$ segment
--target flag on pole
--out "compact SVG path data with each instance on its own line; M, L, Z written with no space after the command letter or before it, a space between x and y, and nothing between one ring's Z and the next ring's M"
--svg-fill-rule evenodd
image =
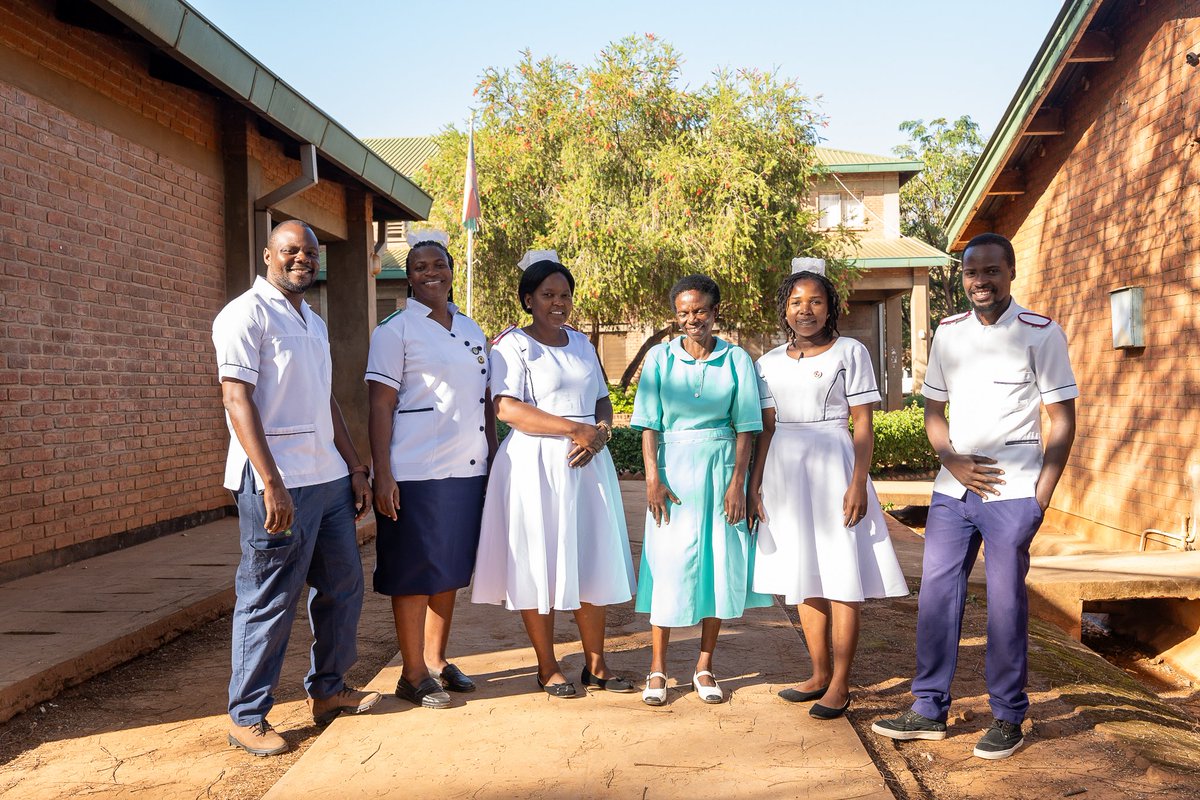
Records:
M473 134L474 117L471 118L467 159L464 182L462 224L467 232L466 308L468 317L473 313L473 262L474 234L478 230L481 217L474 149Z
M473 118L472 118L469 137L463 196L462 226L472 233L478 230L481 214L476 169L473 136Z

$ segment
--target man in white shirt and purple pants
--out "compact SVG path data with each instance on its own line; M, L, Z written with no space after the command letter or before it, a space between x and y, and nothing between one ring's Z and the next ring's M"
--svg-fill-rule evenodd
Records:
M331 355L325 323L301 297L315 280L320 255L317 237L306 224L292 219L273 229L263 256L268 274L223 309L212 325L224 406L231 435L224 485L233 492L238 506L242 556L235 580L236 599L232 628L232 675L229 688L229 743L261 757L285 752L287 744L267 721L301 591L309 583L308 610L314 639L306 688L314 721L323 726L340 714L363 712L379 701L380 694L347 688L343 676L356 659L356 634L363 597L363 573L354 525L372 506L367 467L361 463L332 391Z
M933 341L924 387L926 432L942 466L935 482L927 523L917 629L917 671L911 688L917 702L900 717L875 722L873 732L898 740L944 738L969 575L981 543L984 547L987 593L986 677L994 723L975 747L974 755L988 760L1010 757L1023 744L1022 724L1027 708L1028 605L1025 580L1029 567L1029 547L1068 460L1075 433L1075 399L1079 394L1069 361L1065 333L1049 318L1024 309L1012 300L1009 287L1015 276L1015 256L1011 243L999 234L987 233L971 239L963 253L962 282L973 310L943 320ZM1044 405L1051 427L1043 450L1040 410Z

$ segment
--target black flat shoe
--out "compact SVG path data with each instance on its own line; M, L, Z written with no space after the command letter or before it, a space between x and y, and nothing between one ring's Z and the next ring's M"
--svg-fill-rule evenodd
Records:
M418 686L414 686L402 676L396 687L395 696L419 706L434 709L448 708L452 703L451 698L442 688L441 683L429 677L421 681Z
M844 705L839 708L828 707L818 703L813 705L810 709L809 713L811 717L818 719L827 720L835 719L843 715L849 707L850 703L849 697Z
M468 693L476 691L476 684L454 664L448 664L440 673L430 670L430 674L433 679L439 681L445 690L461 693Z
M616 693L629 693L637 691L631 681L623 677L618 676L605 679L601 679L594 675L584 666L581 675L581 683L586 687L595 687L599 689Z
M793 703L798 703L811 701L819 698L824 695L828 688L826 687L810 691L805 691L789 688L782 690L777 693L779 697L788 702Z
M577 691L575 685L569 682L558 684L544 684L539 677L537 680L537 684L540 689L552 697L561 698L573 698L577 696Z

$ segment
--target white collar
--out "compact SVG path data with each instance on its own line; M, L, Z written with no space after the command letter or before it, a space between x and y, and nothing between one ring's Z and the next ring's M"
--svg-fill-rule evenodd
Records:
M691 363L711 363L719 359L730 346L729 344L719 337L714 337L714 347L709 356L701 361L690 354L683 348L683 342L686 337L682 335L672 340L669 345L670 350L676 357Z
M427 317L432 313L432 309L424 304L416 300L415 297L409 297L406 301L405 310L412 310L418 312ZM460 312L458 308L453 302L448 302L448 308L451 313L452 317Z

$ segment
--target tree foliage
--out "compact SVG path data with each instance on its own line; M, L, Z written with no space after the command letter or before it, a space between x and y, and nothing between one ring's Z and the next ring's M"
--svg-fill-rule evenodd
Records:
M900 191L902 233L922 240L945 252L949 252L945 225L949 211L970 174L983 148L978 125L965 115L950 123L943 117L927 123L919 119L902 122L898 128L909 137L909 142L892 149L897 156L924 162L924 169L905 184ZM967 303L961 287L959 263L953 261L948 267L931 269L930 320L935 325L944 317L966 309Z
M833 277L844 282L851 277L839 257L849 245L849 234L819 235L808 201L809 183L819 166L814 152L820 118L795 82L754 70L716 72L710 82L696 90L681 84L679 53L649 34L613 42L585 68L524 52L515 67L487 69L476 91L479 107L474 129L483 228L475 237L474 317L490 332L525 319L515 295L519 276L515 264L528 248L554 248L576 277L574 324L594 335L602 324L663 326L668 319L667 290L682 275L697 272L708 274L722 286L722 324L752 335L774 327L773 294L795 255L829 258ZM460 207L467 134L449 127L438 136L439 151L414 178L435 198L430 223L451 231L456 252L463 252ZM465 269L456 274L456 297L465 292Z

